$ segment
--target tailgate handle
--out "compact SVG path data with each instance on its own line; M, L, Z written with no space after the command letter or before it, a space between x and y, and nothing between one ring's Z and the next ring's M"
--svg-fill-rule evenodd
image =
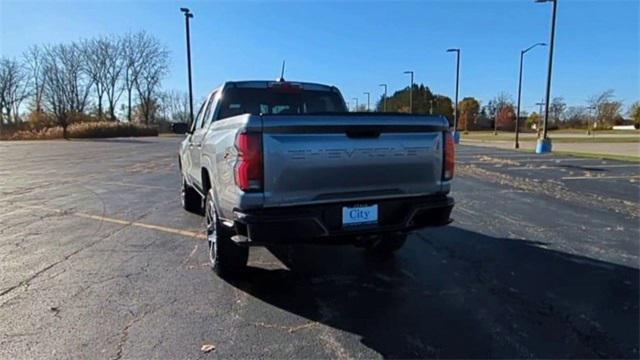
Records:
M381 135L379 130L369 129L350 129L346 131L346 133L347 137L352 138L377 138Z

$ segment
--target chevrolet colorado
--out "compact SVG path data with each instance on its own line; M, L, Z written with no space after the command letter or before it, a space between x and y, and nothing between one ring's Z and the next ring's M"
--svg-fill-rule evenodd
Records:
M454 202L449 193L455 163L454 145L448 122L444 117L391 113L349 113L339 90L331 85L280 81L241 81L227 82L209 94L191 124L175 124L174 132L187 134L179 149L182 206L188 211L205 214L210 262L219 276L240 271L247 265L249 246L303 242L326 243L355 243L378 253L392 253L404 244L408 231L429 226L441 226L449 223Z

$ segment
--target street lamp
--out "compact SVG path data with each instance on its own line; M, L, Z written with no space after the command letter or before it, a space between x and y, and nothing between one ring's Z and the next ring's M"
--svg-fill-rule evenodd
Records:
M521 93L522 86L523 66L523 59L525 54L529 51L538 46L546 46L546 43L537 43L532 45L526 49L521 51L520 58L519 82L518 89L517 108L517 112L515 126L515 148L518 149L519 147L519 121L520 115Z
M365 94L367 97L367 112L371 111L370 110L370 94L371 93L367 92L362 93Z
M412 94L414 79L414 72L412 71L405 71L404 74L410 74L410 112L412 115L413 111L413 107Z
M384 87L383 107L383 112L386 112L387 94L387 84L381 84L378 86Z
M186 33L187 57L188 76L189 96L189 104L190 124L193 123L193 99L192 82L191 59L190 34L190 19L193 18L193 15L188 8L180 8L180 11L184 13L185 17Z
M455 95L454 118L454 123L453 127L454 133L454 142L459 144L460 139L460 135L457 130L458 130L458 104L459 86L460 64L461 50L458 48L447 49L447 52L454 52L458 55L455 57L457 58L456 65L456 78Z
M355 111L358 112L358 106L359 108L358 102L358 98L353 98L351 99L355 101Z
M536 148L536 153L544 153L552 151L552 146L551 139L548 138L548 123L550 100L552 70L555 34L556 18L558 0L535 0L536 3L553 2L552 11L552 19L550 41L549 52L548 69L546 91L545 111L544 120L544 127L543 138L538 140Z

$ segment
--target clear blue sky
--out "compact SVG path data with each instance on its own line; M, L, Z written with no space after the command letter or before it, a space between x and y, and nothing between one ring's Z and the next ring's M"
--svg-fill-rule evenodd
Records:
M444 52L449 47L462 47L461 97L474 96L485 102L502 91L516 95L519 51L536 42L549 42L551 3L537 4L533 0L376 2L370 1L336 2L283 2L261 1L250 2L88 1L16 1L0 0L0 52L2 56L17 57L30 45L70 41L105 34L145 30L158 37L171 50L171 73L164 83L165 88L186 89L184 19L178 8L187 5L195 14L192 24L192 38L195 93L199 98L224 80L243 79L273 79L278 76L282 59L287 61L286 79L323 82L339 86L347 99L356 96L365 101L364 90L379 96L381 89L378 84L386 82L393 91L407 85L409 76L401 74L405 70L415 70L417 82L423 82L436 92L450 96L454 94L455 55ZM615 89L617 97L627 105L640 98L639 58L640 48L640 1L591 1L559 0L554 77L552 96L563 96L569 104L581 105L591 95L607 89ZM526 56L523 106L531 112L544 93L548 48L537 48Z

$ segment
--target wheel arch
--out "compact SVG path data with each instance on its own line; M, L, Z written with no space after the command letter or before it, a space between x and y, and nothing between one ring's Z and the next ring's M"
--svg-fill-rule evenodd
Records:
M214 204L219 217L221 215L218 198L218 194L213 184L213 180L211 172L206 167L202 167L201 169L202 189L204 198L206 199L207 194L211 188L213 190Z
M207 195L206 194L212 186L211 177L210 173L206 167L202 167L201 169L202 189L204 193L205 197Z

